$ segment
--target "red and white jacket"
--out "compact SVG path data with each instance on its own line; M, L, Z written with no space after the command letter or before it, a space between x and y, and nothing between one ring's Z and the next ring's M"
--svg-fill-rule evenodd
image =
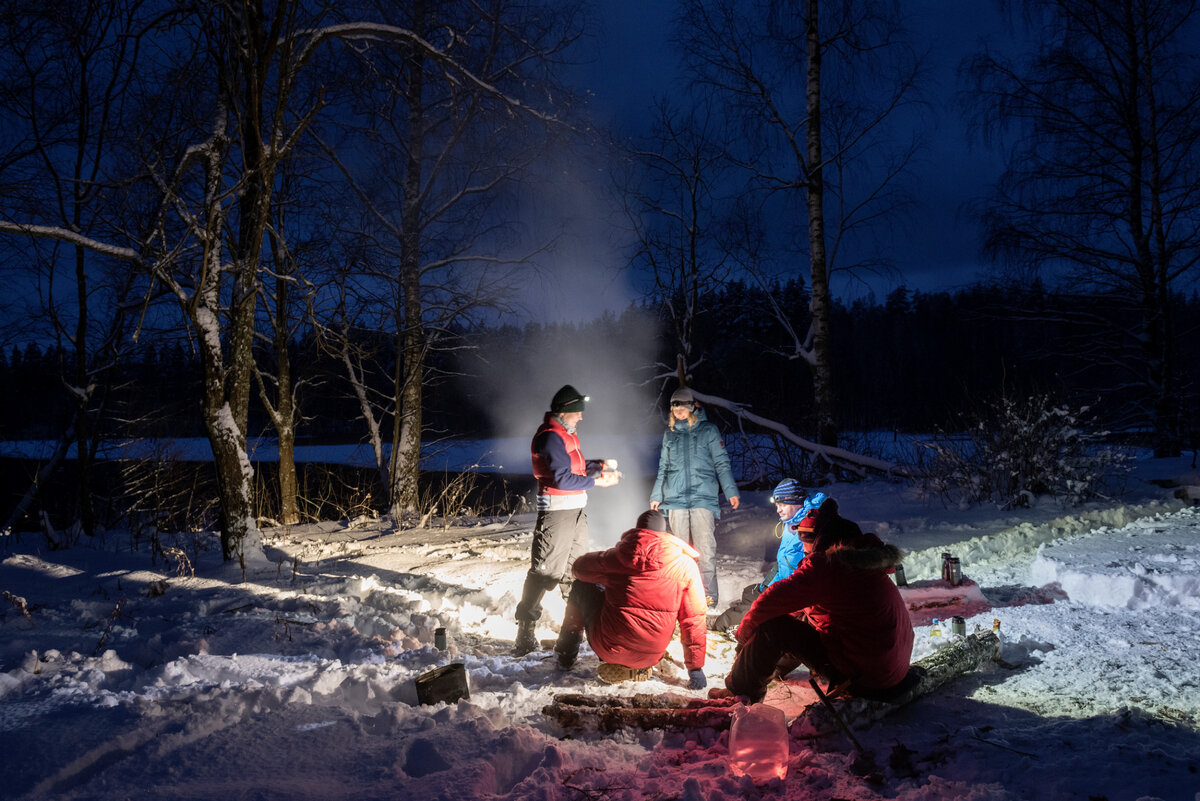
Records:
M547 413L531 442L532 473L538 483L537 510L581 509L587 505L587 490L594 486L594 480L588 472L600 472L601 462L596 462L595 467L583 458L578 435L567 429L555 415Z

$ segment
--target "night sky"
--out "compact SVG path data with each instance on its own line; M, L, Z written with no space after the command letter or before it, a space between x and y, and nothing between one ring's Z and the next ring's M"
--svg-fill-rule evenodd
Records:
M911 125L926 132L928 143L915 168L911 190L918 204L902 225L891 254L900 277L834 287L844 300L873 291L878 300L901 284L920 291L954 290L985 277L990 268L979 255L979 231L962 209L964 202L984 194L1001 171L1000 153L979 142L969 142L960 111L952 103L958 65L986 40L999 47L1011 41L1011 32L993 1L963 2L959 0L904 0L917 49L930 48L931 75L922 92L928 104L925 119L913 119ZM639 0L605 0L598 4L598 38L593 44L595 59L578 68L579 83L593 93L593 107L598 119L612 121L620 130L633 131L647 123L653 98L671 91L676 57L669 42L674 3Z

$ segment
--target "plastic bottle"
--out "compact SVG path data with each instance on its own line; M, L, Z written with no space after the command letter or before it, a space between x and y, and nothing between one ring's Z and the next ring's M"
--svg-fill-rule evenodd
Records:
M940 624L940 618L934 618L932 622L932 627L929 634L930 638L940 643L943 636Z
M738 705L733 708L733 720L729 740L730 769L735 776L749 775L755 783L768 781L773 778L786 778L789 755L789 745L785 717L782 710L762 703L755 703L750 706Z

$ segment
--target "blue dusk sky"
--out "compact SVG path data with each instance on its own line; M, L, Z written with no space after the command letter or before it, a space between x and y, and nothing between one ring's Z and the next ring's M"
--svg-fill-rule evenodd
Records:
M958 65L986 41L997 45L1011 40L1012 32L994 1L986 0L964 3L953 0L905 0L916 50L928 49L929 74L921 93L927 104L923 118L913 120L913 127L922 131L928 143L915 164L909 190L916 204L904 219L889 255L899 275L835 287L844 300L871 292L880 300L899 285L926 292L962 288L987 276L990 268L981 258L979 229L963 210L963 204L985 193L1001 172L1001 154L978 141L970 142L960 110L953 103ZM675 3L639 0L604 0L597 5L597 36L590 47L594 57L577 68L579 85L590 91L592 108L600 122L610 122L623 132L643 130L655 98L670 93L675 79L677 57L670 40ZM590 297L622 294L619 284L596 285Z

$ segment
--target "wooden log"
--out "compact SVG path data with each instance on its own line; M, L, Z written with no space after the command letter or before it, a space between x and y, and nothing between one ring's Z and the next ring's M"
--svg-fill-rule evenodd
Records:
M927 695L951 680L979 668L983 664L994 659L998 652L999 638L994 631L977 632L948 645L917 661L913 666L920 674L915 684L900 696L884 699L850 695L831 699L832 705L850 728L857 728L874 721L922 696ZM790 725L790 731L795 736L831 733L839 728L831 710L820 704L813 704L806 708Z
M543 708L543 713L552 718L568 730L605 732L623 730L635 727L645 729L679 729L710 728L721 730L728 728L731 724L730 706L691 708L668 707L664 708L629 707L608 705L591 707L567 705L561 705L556 702Z
M736 697L714 699L681 695L673 693L654 694L640 693L631 696L613 695L601 695L581 693L568 693L554 695L554 702L564 706L594 708L598 707L611 708L678 709L690 709L731 706L739 702Z
M568 730L614 731L634 727L646 729L728 728L731 724L731 709L741 700L736 697L715 699L701 698L670 693L659 694L639 693L631 696L567 693L554 696L553 702L543 708L543 713ZM831 699L831 705L850 727L862 726L936 689L952 679L978 668L997 654L1000 639L993 631L977 632L948 645L914 664L918 677L911 687L900 696L887 699L846 696ZM838 724L831 710L817 701L814 695L812 703L802 708L790 725L792 736L808 736L838 731Z

